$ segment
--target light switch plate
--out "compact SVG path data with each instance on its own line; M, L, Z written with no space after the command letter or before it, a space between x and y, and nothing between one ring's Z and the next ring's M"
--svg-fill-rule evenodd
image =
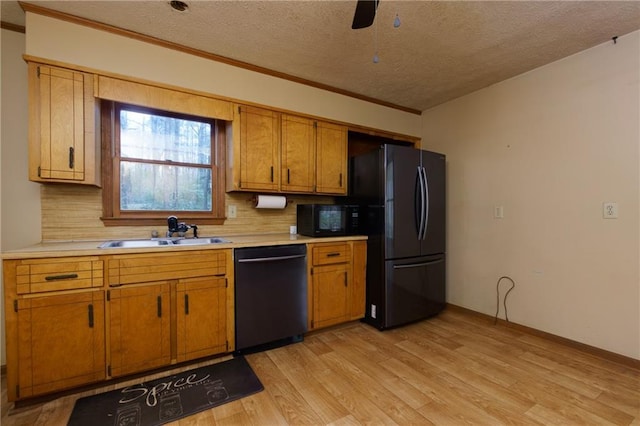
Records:
M503 206L499 205L501 206L494 206L494 218L499 219L505 218L504 217L504 210Z
M606 219L617 219L618 217L618 204L614 202L607 202L603 203L603 218Z
M228 215L227 213L228 218L236 218L237 214L236 206L234 205L228 205Z

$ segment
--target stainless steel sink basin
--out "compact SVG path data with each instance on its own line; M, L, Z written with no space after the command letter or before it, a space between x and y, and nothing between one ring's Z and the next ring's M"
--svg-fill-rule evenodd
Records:
M172 242L169 240L120 240L116 241L112 241L106 242L100 245L99 248L138 248L151 247L172 245Z
M223 243L230 243L230 241L223 238L215 237L209 238L201 238L183 239L173 240L173 243L177 245L203 245Z
M134 240L118 240L105 242L97 247L100 248L140 248L164 246L183 245L205 245L223 243L229 243L230 241L223 238L215 237L209 237L207 238L171 239L156 239Z

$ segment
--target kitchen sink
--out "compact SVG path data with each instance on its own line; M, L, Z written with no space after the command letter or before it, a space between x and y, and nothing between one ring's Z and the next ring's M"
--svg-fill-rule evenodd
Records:
M183 239L173 240L173 244L178 245L203 245L223 243L228 243L232 242L223 238L215 237L211 238L197 238Z
M119 240L117 241L112 241L106 242L100 245L99 244L99 248L138 248L151 247L172 245L172 242L169 240Z
M207 238L169 239L155 239L133 240L118 240L110 241L100 244L97 248L139 248L180 245L205 245L223 243L230 243L231 241L218 237L209 237Z

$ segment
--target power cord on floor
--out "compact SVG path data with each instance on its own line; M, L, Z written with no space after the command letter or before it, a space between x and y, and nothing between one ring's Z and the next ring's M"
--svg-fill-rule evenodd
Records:
M513 279L507 276L503 276L498 279L496 286L497 298L497 307L496 314L494 320L494 325L498 324L497 323L499 313L500 301L500 282L504 279L509 280L512 284L510 288L505 293L503 302L505 315L505 321L509 322L507 311L507 307L506 302L508 294L515 288L515 283Z

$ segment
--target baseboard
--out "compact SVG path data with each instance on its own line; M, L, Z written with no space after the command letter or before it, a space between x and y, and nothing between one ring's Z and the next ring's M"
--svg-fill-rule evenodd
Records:
M511 328L518 331L539 337L571 347L582 351L591 355L624 365L628 367L640 370L640 360L625 356L569 339L509 321L498 319L497 325ZM492 316L485 314L466 308L460 306L447 303L446 309L470 315L493 324L496 319Z

